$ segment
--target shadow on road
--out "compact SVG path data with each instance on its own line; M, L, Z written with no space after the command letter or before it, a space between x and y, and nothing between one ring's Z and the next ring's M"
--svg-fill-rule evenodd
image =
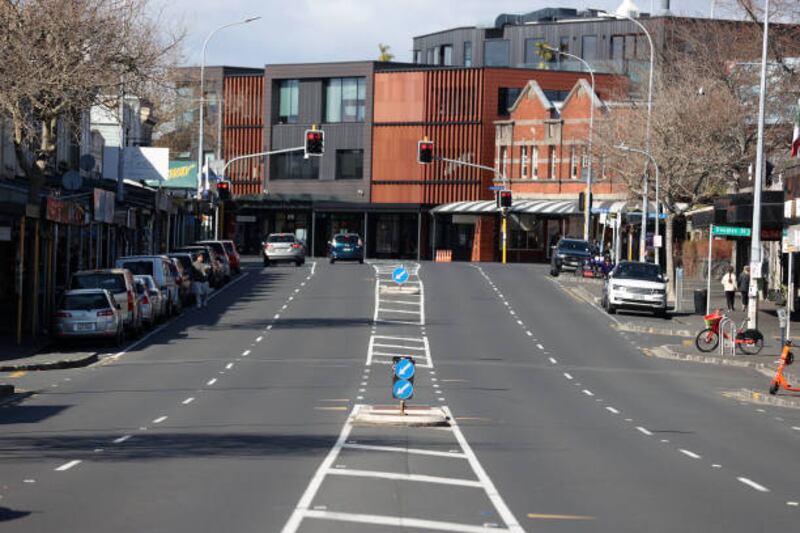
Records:
M29 511L18 511L8 508L0 506L0 522L5 522L17 519L26 517L33 513Z

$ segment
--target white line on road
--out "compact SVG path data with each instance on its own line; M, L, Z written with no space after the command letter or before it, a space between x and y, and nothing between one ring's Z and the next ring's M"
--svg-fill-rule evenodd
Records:
M683 449L679 449L680 452L685 455L693 459L699 459L702 457L701 456L689 450Z
M243 358L244 357L248 356L251 352L250 350L245 350L242 354Z
M737 480L746 485L760 492L769 492L769 489L764 486L749 479L744 477L737 477Z
M232 362L230 363L228 363L225 368L226 370L230 370L234 365L234 363Z
M190 397L186 399L182 402L183 405L187 405L194 401L194 397Z
M161 417L154 419L152 423L154 424L158 424L166 420L167 420L168 417L166 416L161 416Z
M273 320L278 320L280 318L280 314L276 314L273 316Z
M571 380L573 379L573 376L567 372L563 373L563 374L566 379Z
M613 407L607 405L606 410L614 414L620 414L620 411L619 411Z
M269 330L271 330L273 327L273 325L271 324L269 324L266 329Z
M124 436L123 436L113 440L112 442L115 444L120 444L130 439L131 437L131 435L126 435Z
M542 344L537 344L537 348L541 350L544 350L544 348Z
M530 337L534 336L532 335L534 334L530 331L526 331L526 335Z
M356 477L362 477L428 483L469 487L482 488L483 484L479 481L465 479L413 474L408 474L392 472L363 470L339 469L328 469L327 475L338 475Z
M792 426L792 429L796 431L800 431L800 427L796 426Z
M654 434L642 426L636 426L636 429L645 435L650 436L651 436Z
M217 382L217 378L213 378L207 382L207 386L211 386L215 384Z
M593 394L590 390L585 389L584 388L582 392L586 395L592 397L590 396L594 396L594 392Z
M263 336L260 336L256 338L256 342L261 342L263 340Z
M553 364L557 364L557 360L555 358L551 357L549 357L549 361Z
M68 462L56 468L55 467L55 471L64 471L68 470L81 463L83 461L79 460L75 460Z
M307 510L302 514L306 518L312 518L325 520L377 525L393 526L405 528L414 528L415 530L457 532L462 533L485 533L489 531L503 532L507 530L449 522L436 521L432 520L380 515L361 514L320 510Z
M525 324L520 320L518 320L516 321L518 325L522 326Z

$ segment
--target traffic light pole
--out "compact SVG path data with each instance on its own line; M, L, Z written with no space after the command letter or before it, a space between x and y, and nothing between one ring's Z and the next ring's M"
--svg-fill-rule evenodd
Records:
M507 189L507 179L505 175L500 173L496 168L478 164L437 156L433 160L441 161L457 165L469 167L493 172L495 176L495 181L499 178L505 188ZM507 260L507 208L501 208L501 228L502 250L502 264L506 264Z

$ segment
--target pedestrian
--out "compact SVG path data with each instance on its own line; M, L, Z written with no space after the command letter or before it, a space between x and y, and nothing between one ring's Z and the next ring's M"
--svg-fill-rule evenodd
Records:
M207 272L208 268L205 264L204 259L202 254L198 254L192 264L192 290L194 295L196 308L204 307L207 305L208 285L208 276Z
M733 267L729 266L726 271L721 280L725 294L728 311L734 311L735 303L735 297L737 286L737 281L735 276Z
M744 266L744 267L738 278L738 289L740 293L741 297L742 305L742 310L746 312L748 305L748 296L750 281L750 270L749 266Z

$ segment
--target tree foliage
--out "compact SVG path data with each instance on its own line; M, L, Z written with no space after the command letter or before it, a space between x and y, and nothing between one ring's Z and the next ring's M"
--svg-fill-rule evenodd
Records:
M378 46L379 50L379 54L378 61L384 62L388 62L394 60L394 55L390 51L390 45L379 43Z

